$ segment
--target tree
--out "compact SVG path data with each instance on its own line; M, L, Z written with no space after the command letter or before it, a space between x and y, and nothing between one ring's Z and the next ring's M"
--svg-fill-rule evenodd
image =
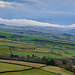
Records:
M46 63L47 60L45 56L43 58L42 56L41 63Z
M67 60L63 59L62 62L64 65L67 65Z
M30 55L27 55L27 58L30 58Z
M33 57L35 57L33 53L32 56Z
M56 64L55 60L52 59L46 62L48 63L45 64L49 65L56 66Z

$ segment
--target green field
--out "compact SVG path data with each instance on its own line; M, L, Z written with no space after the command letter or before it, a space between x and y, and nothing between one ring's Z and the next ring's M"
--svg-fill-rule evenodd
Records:
M47 72L39 69L30 69L31 67L27 67L27 66L16 65L16 64L2 63L0 62L0 72L5 72L5 73L0 73L0 75L35 75L36 74L36 75L58 75L58 74L54 74L54 73ZM25 69L28 69L28 70L25 70ZM25 70L25 71L22 71L22 70ZM13 71L13 72L10 72L10 71ZM16 71L15 73L14 71ZM29 69L30 69L30 70ZM9 71L9 72L8 72Z
M4 63L0 62L0 72L9 71L17 70L28 69L32 67L23 66L14 64Z
M0 38L0 55L5 55L5 56L8 55L8 56L11 55L11 52L13 55L17 55L22 57L23 56L23 57L27 57L29 55L31 58L33 54L33 55L41 58L45 56L48 58L64 59L64 58L74 58L75 55L75 42L72 42L72 41L57 41L57 40L51 40L52 39L38 38L37 36L36 38L32 38L32 37L25 37L25 36L20 36L20 35L13 35L13 34L8 34L8 33L1 33L0 36L5 38ZM47 66L47 67L44 67L40 69L37 67L36 68L38 68L38 69L31 69L31 70L27 70L27 71L19 71L19 72L9 72L9 73L1 73L0 75L35 75L36 74L36 75L59 75L59 74L62 74L62 75L73 75L73 73L69 71L63 69L58 67L52 67L52 66L50 66L49 67ZM0 70L2 72L2 71L12 71L12 70L24 70L24 69L29 69L33 67L38 66L36 63L35 65L31 64L30 63L28 64L28 62L26 63L23 62L23 63L21 63L21 65L15 65L15 64L13 64L11 61L12 64L9 64L9 63L0 63L1 66L0 66L1 67ZM26 67L30 65L31 67ZM19 61L18 64L20 64ZM24 64L24 65L22 66L22 64ZM25 64L28 64L28 65L25 65ZM56 74L56 73L59 73L59 74ZM31 66L31 65L33 65L33 66ZM7 68L7 67L9 67ZM16 62L17 63L17 62ZM24 65L25 65L25 66ZM54 71L53 70L54 70Z
M33 70L26 71L20 72L14 72L1 74L0 75L58 75L60 74L55 74L41 70L37 69L35 69Z
M57 67L53 66L48 66L44 65L44 67L42 64L32 63L22 62L18 61L14 61L10 60L11 61L7 60L0 60L0 75L36 75L34 74L39 75L61 75L59 74L64 75L73 75L73 73L69 71L65 70L62 68ZM40 66L38 67L42 66L42 68L35 69L36 67ZM35 68L31 68L34 66L31 64L34 64ZM24 66L24 65L28 65L26 66ZM31 65L31 67L27 67L30 66ZM23 65L22 67L22 63ZM2 72L2 73L1 74L1 72Z
M73 73L69 71L65 70L62 68L51 66L47 66L42 68L41 69L51 72L58 73L62 75L73 75Z
M57 45L59 44L57 44L54 46L55 45L49 45L51 46L45 45L36 44L32 43L22 42L14 41L10 40L0 39L0 55L10 55L10 46L13 47L15 47L11 49L12 53L16 55L23 56L27 56L28 55L32 56L33 53L34 55L40 57L47 56L48 57L61 59L66 57L71 58L74 56L75 56L74 52L75 53L74 47L75 49L75 46L73 46L73 49L70 44L68 45L63 45L65 44L61 45L64 46L62 47L59 45L60 46L55 46Z
M52 33L50 29L48 31L48 27L47 30L43 29L45 30L41 30L41 32L38 31L40 31L39 27L38 29L30 27L31 28L26 27L28 28L24 28L24 30L20 29L22 30L18 29L10 29L0 28L0 32L4 33L2 32L6 33L19 35L24 36L31 37L35 37L39 38L37 37L45 38L53 40L62 40L66 41L64 40L70 41L68 40L73 41L75 41L75 36L73 36L66 34L65 35L61 33L61 35L59 32L57 33L58 32L53 30ZM59 34L58 35L58 33L59 33ZM2 35L3 35L3 34L2 33ZM28 38L27 37L27 39L28 39Z
M37 53L31 53L27 52L29 53L23 52L13 52L14 55L24 56L27 57L25 56L30 55L31 58L33 54L38 57L42 57L41 58L44 56L54 58L63 59L65 57L61 56L60 56L56 54L49 54Z

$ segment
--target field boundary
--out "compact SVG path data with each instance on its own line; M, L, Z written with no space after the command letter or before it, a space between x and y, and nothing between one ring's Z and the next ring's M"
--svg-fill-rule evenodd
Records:
M29 68L31 69L26 69L18 70L6 71L0 72L0 73L4 73L13 72L18 72L30 70L35 69L33 68Z
M41 65L43 65L39 67L35 67L27 65L15 63L8 62L11 61L13 62L13 60L4 60L0 59L0 62L5 63L14 64L23 66L32 67L28 69L17 70L7 71L0 72L0 73L4 73L13 72L17 72L26 71L34 69L38 69L44 71L55 74L61 75L61 74L48 71L42 69L40 68L46 67L46 65L39 64ZM18 62L23 62L21 61L15 61ZM34 64L38 64L39 65L38 63L32 63ZM29 63L28 61L27 63Z
M37 63L33 63L20 61L10 60L6 60L0 59L0 62L5 63L14 64L24 66L31 67L28 69L16 70L9 71L5 71L1 72L0 73L4 73L13 72L18 72L25 71L29 70L36 69L42 70L50 73L61 75L64 75L62 73L58 73L49 71L42 69L43 67L47 67L47 65Z

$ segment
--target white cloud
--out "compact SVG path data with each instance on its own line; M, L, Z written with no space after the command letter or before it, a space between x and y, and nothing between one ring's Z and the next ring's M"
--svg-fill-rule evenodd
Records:
M31 20L23 19L14 19L8 20L10 19L4 19L0 18L0 24L3 24L16 26L45 26L58 27L66 28L70 27L68 28L72 27L70 28L75 27L75 24L69 25L63 25L53 24L40 22Z

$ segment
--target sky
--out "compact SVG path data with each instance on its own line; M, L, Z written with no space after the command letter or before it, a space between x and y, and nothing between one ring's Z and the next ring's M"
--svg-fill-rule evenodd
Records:
M69 27L70 29L70 27L74 28L75 26L75 0L0 0L0 24L15 25L19 25L23 26L28 25L43 26L47 26L58 27L66 27L64 28Z

